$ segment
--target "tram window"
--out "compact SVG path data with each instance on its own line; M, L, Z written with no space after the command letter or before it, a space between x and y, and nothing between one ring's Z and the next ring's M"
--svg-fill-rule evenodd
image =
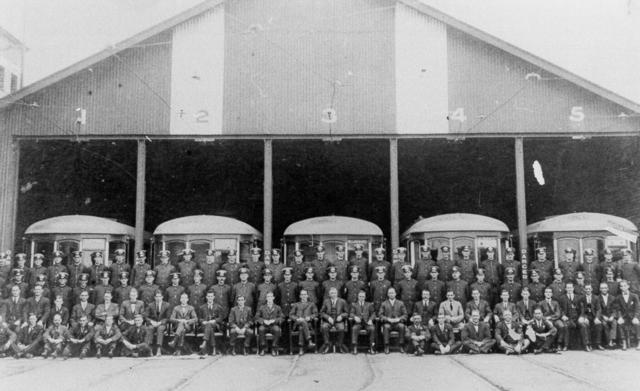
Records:
M82 246L83 250L82 259L82 263L86 266L92 266L91 254L95 251L100 251L104 252L106 245L106 240L99 238L87 238L82 241L83 245Z
M604 240L602 238L596 237L586 237L582 239L583 245L583 250L590 248L595 250L596 254L600 254L602 252ZM579 255L577 258L580 262L584 262L584 253Z
M240 245L240 251L239 260L242 262L249 262L251 259L250 250L253 246L253 244L249 242L241 242ZM260 246L260 244L257 245ZM282 263L282 258L281 261Z
M166 248L170 253L170 263L177 265L182 258L180 254L186 247L185 242L181 241L175 241L166 243Z
M60 241L58 244L58 250L64 253L63 263L67 265L71 264L72 252L79 250L79 242L75 241L68 240L64 241Z
M463 246L469 246L471 250L470 258L475 260L475 249L474 242L473 238L467 237L461 238L453 238L453 247L452 251L454 254L454 259L458 259L462 258L461 251Z
M190 248L195 252L193 259L198 264L206 261L206 252L211 248L211 244L208 240L203 242L190 242Z
M580 250L579 243L579 239L575 238L562 238L557 240L557 244L558 246L557 250L558 262L565 260L565 249L572 248L576 252L576 256L574 260L580 260L580 255L578 254Z
M450 242L449 238L429 238L427 241L431 247L432 248L433 248L437 251L436 254L436 258L434 259L438 260L442 259L442 251L439 249L444 246L450 247Z
M115 258L114 254L115 250L120 249L127 251L127 247L126 242L118 241L110 241L109 244L109 256L105 257L104 261L106 266L110 266L113 262ZM127 261L130 262L129 259L131 258L129 253Z
M499 258L497 252L501 250L499 246L499 239L495 237L477 237L477 246L479 258L479 261L483 261L487 258L486 254L486 250L488 247L492 247L495 249L496 253L493 258L497 260Z
M34 247L35 253L42 253L45 257L45 261L43 264L46 266L50 265L53 257L53 241L36 241Z

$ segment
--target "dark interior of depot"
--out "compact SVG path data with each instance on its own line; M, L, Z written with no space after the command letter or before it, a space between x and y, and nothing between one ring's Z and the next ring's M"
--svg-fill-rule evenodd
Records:
M383 231L388 243L390 233L389 158L389 140L344 140L339 141L279 140L273 141L273 245L277 246L288 224L310 217L335 214L360 218L377 224ZM247 140L200 142L181 140L154 140L147 145L145 230L151 232L163 221L187 215L212 214L234 217L263 231L263 142ZM503 220L514 233L517 227L514 139L487 138L452 141L444 139L400 139L398 144L400 231L405 231L417 218L457 212L481 214ZM85 214L111 218L132 226L135 222L136 174L136 143L132 141L22 141L20 153L20 163L17 232L23 233L30 224L45 218L67 214ZM553 215L582 211L606 213L628 218L636 224L640 219L638 197L635 191L640 181L638 138L619 137L578 140L563 138L526 140L524 144L526 187L527 222L531 223ZM534 175L533 162L539 162L544 184ZM19 234L15 248L24 248Z

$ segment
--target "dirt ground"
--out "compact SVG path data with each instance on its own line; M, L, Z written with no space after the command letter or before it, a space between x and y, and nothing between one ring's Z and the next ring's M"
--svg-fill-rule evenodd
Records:
M309 354L302 356L220 356L201 358L196 355L177 357L168 356L144 359L115 358L54 360L41 358L16 360L12 358L0 359L0 389L16 391L21 390L120 390L233 390L406 390L410 389L483 390L542 390L546 389L571 390L637 390L640 383L640 351L625 351L585 352L573 351L556 354L509 356L494 354L482 356L459 355L442 357L432 355L417 357L398 353L370 355L332 354Z

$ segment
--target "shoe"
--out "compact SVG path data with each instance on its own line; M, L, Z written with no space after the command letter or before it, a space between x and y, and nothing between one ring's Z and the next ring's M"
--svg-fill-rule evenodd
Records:
M99 359L100 359L102 355L101 350L102 349L97 349L96 354L96 358Z
M169 342L168 345L169 347L174 348L176 343L176 342L177 341L173 340Z
M57 353L55 352L54 352L51 354L51 358L54 359L58 358L57 357Z
M627 342L628 341L624 340L622 342L622 350L625 351L627 350Z
M81 360L85 358L86 357L86 353L85 352L81 352L79 356L79 360L80 358Z
M352 354L355 355L359 354L358 353L358 351L357 347L354 346L353 351L352 349Z
M308 342L308 348L310 348L311 349L316 347L316 344L310 340Z
M236 350L234 346L232 349L231 355L232 353L232 356L236 356L237 352L236 354Z
M417 349L417 354L418 356L422 356L424 354L424 350L420 348Z
M111 360L114 356L114 354L113 350L111 350L108 352L108 356Z
M389 347L388 345L384 347L384 352L385 354L389 354L390 352Z
M404 354L405 353L405 349L403 345L401 345L400 348L400 353Z
M540 349L534 349L534 351L533 351L535 355L538 355L542 353L542 350Z
M601 345L597 345L597 349L603 351L606 349Z
M478 354L478 352L474 350L469 350L468 354L473 355Z
M272 348L271 353L272 356L274 357L278 356L278 352L277 348Z
M566 345L565 344L562 348L562 351L567 351L568 350L568 346Z
M505 355L509 355L513 353L512 351L507 349L505 352Z
M136 352L133 352L132 355L132 357L136 358L140 355Z
M180 356L181 354L179 350L177 350L173 352L173 356Z
M328 353L330 347L329 344L326 344L321 347L321 353L324 354Z
M200 350L202 350L206 349L206 341L203 341L201 345L199 347Z
M211 350L211 355L214 356L215 356L217 355L217 351L216 347L213 347L212 352Z
M640 341L636 347L636 350L640 351Z
M248 351L247 347L244 347L243 350L243 355L246 356L248 355Z
M301 356L304 354L304 348L301 346L299 346L299 350L298 355Z
M155 356L158 357L162 356L162 349L160 348L158 348L156 352Z
M592 349L588 346L590 345L585 345L584 349L586 352L590 352L591 350Z
M265 354L265 349L260 349L259 354L260 356L264 356Z
M375 355L376 353L375 345L371 345L369 350L370 354Z
M349 351L346 345L342 344L341 346L340 344L340 351L344 354L348 353Z

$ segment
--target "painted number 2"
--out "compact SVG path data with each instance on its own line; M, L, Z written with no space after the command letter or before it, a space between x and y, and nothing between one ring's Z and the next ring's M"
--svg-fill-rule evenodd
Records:
M467 119L464 112L464 108L456 108L451 114L449 117L450 120L460 121L461 122L465 122Z
M209 122L208 118L209 114L208 111L204 110L200 110L196 112L194 116L196 120L196 123L207 123Z

